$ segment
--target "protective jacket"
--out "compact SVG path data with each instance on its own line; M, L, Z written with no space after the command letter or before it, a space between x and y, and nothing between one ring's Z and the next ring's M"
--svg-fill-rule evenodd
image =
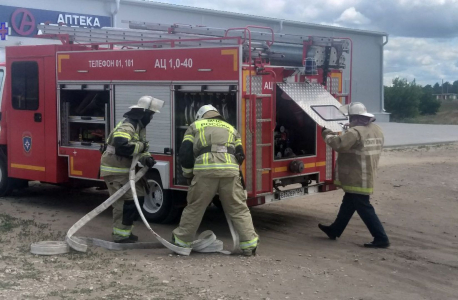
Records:
M341 135L336 134L327 128L322 132L322 136L327 144L338 153L335 184L341 187L346 192L367 195L373 194L374 183L374 179L384 143L384 137L380 127L372 123L367 126L356 126L351 128L345 133Z
M106 142L107 147L102 156L101 161L101 177L104 177L108 175L120 175L124 174L128 175L132 161L132 156L144 152L146 140L146 130L139 121L126 118L119 122L118 124L110 134ZM150 155L149 153L145 153L145 155Z
M244 156L240 135L234 127L228 123L218 118L204 118L191 124L185 133L179 153L179 157L183 172L183 177L190 178L194 175L200 174L210 177L230 177L239 175L239 163L234 154Z

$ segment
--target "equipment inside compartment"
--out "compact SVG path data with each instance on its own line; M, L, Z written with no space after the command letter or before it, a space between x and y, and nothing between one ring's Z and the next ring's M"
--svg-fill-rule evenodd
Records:
M292 158L316 155L316 123L299 107L297 103L284 94L282 90L277 87L276 104L276 127L274 133L274 154L275 160L288 159Z
M61 145L66 146L90 146L104 143L107 135L107 121L107 117L110 95L108 90L68 90L62 89L60 94L61 112Z
M237 97L235 92L181 92L178 87L175 93L175 147L177 154L179 150L185 133L187 129L195 120L195 116L200 107L207 104L210 104L217 108L220 113L227 122L236 128L237 117L236 102ZM176 155L175 173L176 175L175 184L180 185L187 185L186 180L182 175L181 164L180 164L178 155Z

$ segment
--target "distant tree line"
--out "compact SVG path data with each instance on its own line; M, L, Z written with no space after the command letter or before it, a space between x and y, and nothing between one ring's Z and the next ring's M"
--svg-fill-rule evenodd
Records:
M387 112L391 113L391 119L397 121L409 118L414 118L420 115L432 115L436 114L440 107L441 103L433 94L438 94L442 93L442 87L437 83L433 86L429 85L423 86L416 84L415 80L408 82L407 79L395 78L392 82L392 86L384 86L385 104L385 108ZM458 93L458 81L456 81L452 84L444 83L444 93L447 93L446 86L448 89L448 93Z

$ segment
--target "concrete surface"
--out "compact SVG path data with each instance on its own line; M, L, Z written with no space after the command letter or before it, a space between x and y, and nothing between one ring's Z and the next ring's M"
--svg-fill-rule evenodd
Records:
M450 143L458 141L458 125L441 125L419 124L391 123L376 122L383 130L385 137L385 146L388 147L402 146L427 144Z

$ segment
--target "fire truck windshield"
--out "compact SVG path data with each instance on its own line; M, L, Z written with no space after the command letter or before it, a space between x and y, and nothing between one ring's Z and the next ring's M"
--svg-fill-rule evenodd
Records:
M311 107L322 119L326 121L330 121L347 120L347 117L341 112L339 110L336 106L332 105L320 105L316 106Z

